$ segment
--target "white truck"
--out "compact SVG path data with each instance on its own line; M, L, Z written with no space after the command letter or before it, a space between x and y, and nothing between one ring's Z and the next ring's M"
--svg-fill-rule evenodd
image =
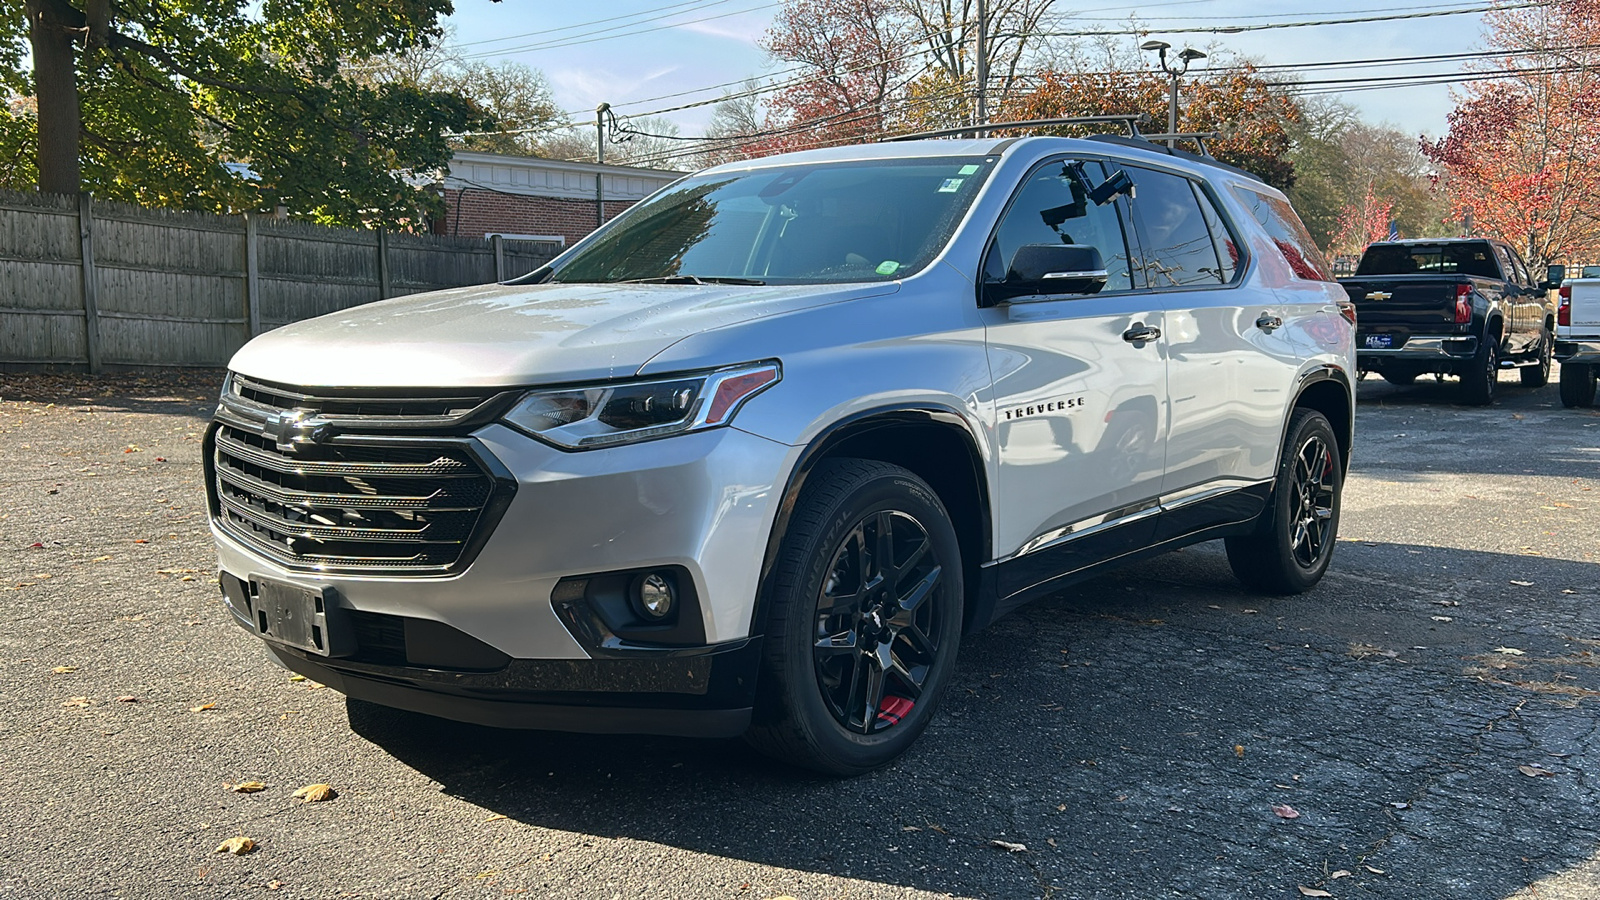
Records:
M1583 266L1578 278L1564 280L1560 288L1554 355L1560 363L1560 396L1563 407L1593 407L1596 398L1597 374L1600 370L1600 265Z

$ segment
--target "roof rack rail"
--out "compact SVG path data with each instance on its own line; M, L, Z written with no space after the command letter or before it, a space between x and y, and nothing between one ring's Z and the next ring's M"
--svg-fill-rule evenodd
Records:
M1150 123L1151 117L1146 113L1121 114L1024 120L974 125L881 138L879 142L892 142L958 136L969 134L976 136L983 133L1008 129L1070 125L1088 125L1122 123L1127 129L1129 137L1140 138L1139 126Z
M1152 143L1166 141L1191 140L1195 143L1200 155L1209 159L1214 158L1206 146L1205 141L1221 138L1221 132L1211 131L1209 132L1182 132L1140 135L1143 139Z

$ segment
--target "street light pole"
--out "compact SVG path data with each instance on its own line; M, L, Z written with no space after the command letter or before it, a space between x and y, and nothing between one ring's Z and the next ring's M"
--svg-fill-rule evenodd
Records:
M1190 48L1185 48L1177 54L1181 65L1168 65L1167 52L1171 45L1160 40L1150 40L1141 45L1140 49L1147 51L1154 50L1158 52L1159 67L1170 77L1169 109L1167 134L1172 135L1177 134L1178 88L1178 81L1181 75L1186 74L1192 61L1207 58L1204 52ZM1168 148L1176 148L1176 138L1170 136L1167 140Z

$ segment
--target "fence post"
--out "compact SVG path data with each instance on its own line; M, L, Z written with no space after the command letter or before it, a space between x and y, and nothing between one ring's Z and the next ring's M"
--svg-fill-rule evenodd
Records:
M377 231L379 288L379 299L389 299L391 292L391 279L388 254L388 238L386 229L379 227Z
M494 271L494 276L496 283L506 281L504 249L500 234L493 234L490 239L493 253Z
M261 333L261 302L259 282L259 253L258 248L259 234L257 216L247 211L244 215L245 223L245 263L246 267L245 296L246 312L248 320L249 336L253 337Z
M102 368L97 301L97 279L94 262L93 245L93 223L92 193L82 191L79 195L79 220L81 247L83 305L85 314L85 332L86 354L89 370L93 374L99 374Z

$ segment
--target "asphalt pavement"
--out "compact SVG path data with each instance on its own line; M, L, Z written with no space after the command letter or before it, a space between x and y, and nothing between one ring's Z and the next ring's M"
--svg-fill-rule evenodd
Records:
M1357 445L1339 545L1327 578L1313 593L1281 600L1242 593L1214 543L1148 560L1036 603L968 639L944 711L910 754L886 770L843 782L794 772L729 742L497 732L355 703L275 667L220 606L201 483L199 440L217 388L215 372L157 377L0 376L0 571L0 900L65 897L210 898L796 897L1335 898L1600 898L1600 788L1595 716L1600 689L1600 412L1561 409L1554 388L1522 389L1508 373L1495 407L1459 407L1453 381L1397 389L1371 378L1361 384ZM291 797L298 787L329 783L337 798L313 804ZM236 835L256 845L243 857L213 851ZM247 780L267 785L253 794L229 790Z

